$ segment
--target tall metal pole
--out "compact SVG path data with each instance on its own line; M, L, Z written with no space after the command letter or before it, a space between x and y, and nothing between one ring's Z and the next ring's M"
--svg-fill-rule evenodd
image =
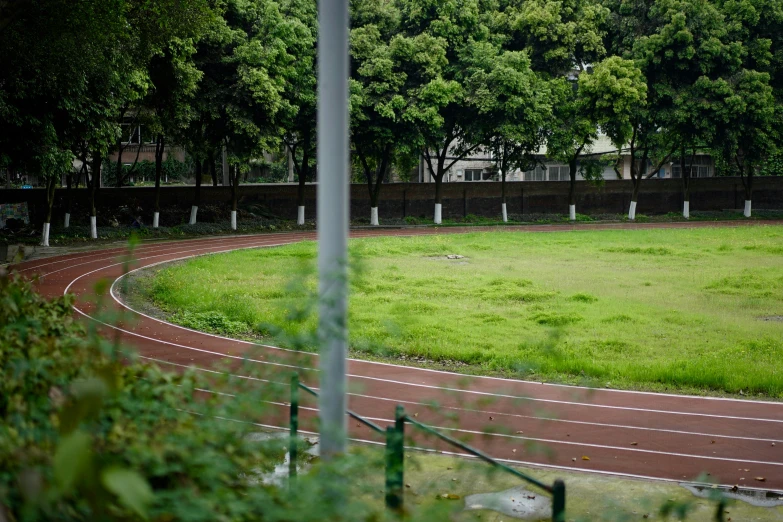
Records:
M320 380L320 456L326 461L344 452L346 444L346 416L347 288L347 246L349 218L348 74L348 0L319 0L317 153L318 169L317 207L319 294Z

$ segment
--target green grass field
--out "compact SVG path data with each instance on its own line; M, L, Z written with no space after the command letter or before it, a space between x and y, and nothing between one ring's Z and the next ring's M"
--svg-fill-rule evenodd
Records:
M393 359L468 372L625 388L760 395L783 398L783 228L774 226L711 229L532 233L505 231L421 237L353 240L351 246L354 271L351 284L350 317L351 344L355 355ZM296 346L297 334L312 328L316 320L306 307L316 286L314 272L316 244L304 243L280 248L242 251L198 258L165 268L144 285L153 302L183 325L236 336L268 336L277 324L289 335L280 342ZM446 259L447 254L459 254L463 259Z

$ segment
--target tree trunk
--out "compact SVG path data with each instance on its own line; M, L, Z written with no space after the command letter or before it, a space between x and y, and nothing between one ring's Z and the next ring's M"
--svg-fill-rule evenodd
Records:
M211 176L213 188L218 186L218 181L216 169L215 164L215 159L214 152L210 152L208 156L209 167L209 171Z
M501 210L502 220L504 223L508 222L506 191L506 183L508 163L507 156L508 158L508 151L505 142L504 142L500 164L501 184Z
M70 218L72 207L72 189L73 173L69 171L66 176L66 210L64 220L64 228L70 228ZM77 173L77 177L81 174Z
M297 219L297 225L304 225L305 219L305 186L309 172L310 148L311 139L308 133L303 139L302 148L303 155L301 164L298 170L297 204L298 208Z
M689 201L690 169L692 168L693 159L686 170L685 155L685 146L683 143L680 148L680 166L682 179L683 201L683 217L689 220L689 210L690 208Z
M115 170L116 177L115 184L117 188L121 188L123 179L122 170L123 165L122 164L122 157L124 149L122 145L121 138L118 144L118 155Z
M237 167L235 165L232 187L232 199L231 222L231 226L232 230L237 230L237 209L238 203L239 181L239 175L237 171Z
M202 177L202 163L200 159L195 162L195 178L194 200L191 209L189 224L193 225L197 223L197 215L198 209L200 202L200 193Z
M91 178L89 186L90 198L90 233L92 239L97 239L97 224L96 201L96 195L99 184L100 186L101 168L102 159L100 155L101 154L93 153L91 169Z
M444 173L440 172L434 176L435 180L435 199L434 224L442 224L442 182Z
M575 187L576 187L577 159L578 158L574 157L569 161L569 184L570 182L569 191L569 217L570 221L576 221Z
M157 138L155 157L155 201L154 205L153 228L159 228L160 197L160 190L162 171L162 161L165 147L165 137L160 133Z
M746 162L745 168L746 172L745 195L745 199L744 216L748 218L752 217L752 195L753 189L754 171L754 167L750 162Z
M50 175L47 181L47 213L45 221L43 225L42 237L42 241L41 245L47 247L49 246L49 235L55 194L56 182L56 178Z
M631 157L632 165L631 164L632 173L633 190L629 210L628 219L632 221L635 220L636 214L636 210L641 183L645 173L649 152L647 148L645 148L642 158L641 167L637 164L634 156Z

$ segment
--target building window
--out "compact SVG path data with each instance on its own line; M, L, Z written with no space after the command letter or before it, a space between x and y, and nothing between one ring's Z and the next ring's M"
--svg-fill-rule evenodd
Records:
M135 144L140 144L141 140L140 125L132 128L130 124L124 123L122 125L122 139L124 143Z
M544 181L546 178L546 172L544 168L538 165L535 169L524 172L524 181Z
M571 168L567 166L550 166L547 168L548 172L548 181L568 181L570 178L569 173Z
M690 173L691 177L712 177L710 157L705 155L701 155L694 158L693 165ZM680 162L677 160L672 163L671 170L672 174L672 178L681 178L682 175ZM690 158L686 162L686 169L691 165Z
M464 176L465 176L464 181L482 181L482 169L466 169Z

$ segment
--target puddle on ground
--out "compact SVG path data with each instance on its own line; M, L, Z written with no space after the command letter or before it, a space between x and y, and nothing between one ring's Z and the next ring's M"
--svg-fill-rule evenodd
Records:
M757 507L772 507L783 506L783 493L778 492L725 486L717 486L717 487L684 483L679 484L699 498L709 498L714 491L720 491L726 498L743 501Z
M249 479L254 483L260 483L268 485L281 485L287 483L289 472L290 453L286 451L283 461L275 466L274 470L270 472L263 472L258 469L253 470L254 478ZM277 432L273 433L260 432L248 435L248 440L262 442L272 440L279 440L282 445L287 448L289 438L289 434L285 432ZM303 437L303 440L307 442L309 447L303 452L314 457L319 456L319 445L317 437ZM297 465L297 473L304 472L308 464L306 463L301 463Z
M465 510L480 510L485 509L494 511L513 518L525 520L542 520L551 518L551 499L547 496L530 491L520 486L500 492L470 495L465 498Z

